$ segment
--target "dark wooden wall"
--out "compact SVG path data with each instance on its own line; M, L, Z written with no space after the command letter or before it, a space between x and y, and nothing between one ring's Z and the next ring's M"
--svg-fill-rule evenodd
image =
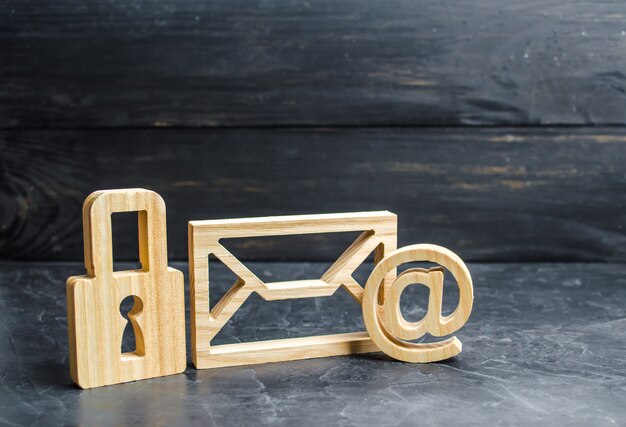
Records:
M186 221L191 219L378 209L389 209L399 214L400 243L431 242L446 245L471 261L626 261L626 46L626 3L620 0L579 2L548 0L508 2L497 0L329 0L315 1L271 0L47 1L8 0L0 3L0 259L82 259L81 203L94 189L144 186L160 192L168 205L170 257L186 260ZM247 258L280 256L289 259L326 259L336 254L338 242L323 235L279 251L280 240L264 240L255 246L238 245ZM132 247L121 246L119 257L133 257Z

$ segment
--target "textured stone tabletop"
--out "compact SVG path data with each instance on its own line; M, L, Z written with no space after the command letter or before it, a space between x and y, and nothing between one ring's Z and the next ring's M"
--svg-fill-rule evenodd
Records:
M421 424L480 425L624 425L626 421L626 264L469 264L475 287L475 308L467 324L456 334L463 343L463 353L446 362L418 366L394 361L381 353L198 371L190 363L185 374L83 391L74 386L69 378L65 292L65 277L83 272L82 264L0 263L0 363L1 369L0 424L13 425L302 425L414 425ZM218 337L222 343L363 330L359 307L344 291L328 298L291 301L263 302L254 295ZM252 263L252 270L276 280L313 278L320 275L326 264ZM427 289L417 286L402 297L403 312L409 320L417 320L425 313ZM227 271L216 267L211 276L212 302L233 282ZM446 284L443 310L449 312L455 303L454 285ZM365 268L357 278L362 284L368 273ZM186 272L186 264L171 264Z

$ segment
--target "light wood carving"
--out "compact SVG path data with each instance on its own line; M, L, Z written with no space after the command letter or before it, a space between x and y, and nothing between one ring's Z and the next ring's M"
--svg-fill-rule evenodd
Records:
M375 252L375 262L381 261L385 254L395 250L397 243L397 215L385 211L342 214L310 215L189 222L190 296L192 355L193 364L199 369L301 359L379 351L366 332L360 332L214 346L211 342L215 336L252 293L256 293L266 301L286 299L330 296L342 287L360 304L363 297L363 289L352 276L357 267L362 264L370 253ZM319 279L268 283L263 282L240 261L220 244L220 239L231 238L341 232L362 231L360 235ZM209 293L208 258L211 253L227 266L238 278L229 290L214 307L209 307ZM380 279L389 285L395 277L393 270Z
M152 191L141 189L97 191L88 196L83 207L83 216L86 275L70 277L67 282L67 298L71 377L82 389L184 372L186 365L184 290L183 273L167 266L166 217L163 199ZM138 211L139 251L142 268L138 270L113 272L112 256L111 215L115 212L127 212ZM122 336L127 323L120 313L120 303L126 296L133 296L135 303L129 315L136 339L136 352L121 353Z
M462 351L461 342L455 337L434 343L412 343L403 340L414 340L428 333L437 337L451 334L464 325L470 315L473 303L473 287L470 273L461 259L451 251L440 246L425 244L418 244L401 248L389 254L376 265L366 284L362 304L363 316L367 331L375 344L384 352L394 358L408 362L430 362L442 360L456 355ZM441 315L444 276L442 267L428 270L417 268L409 269L397 276L390 286L381 286L385 277L391 275L395 276L396 268L402 264L423 261L433 262L449 270L456 279L459 289L459 302L453 313L445 317ZM429 287L429 302L427 315L418 322L409 322L404 319L400 311L399 301L402 291L410 284L421 284ZM385 297L381 300L380 294L384 292Z

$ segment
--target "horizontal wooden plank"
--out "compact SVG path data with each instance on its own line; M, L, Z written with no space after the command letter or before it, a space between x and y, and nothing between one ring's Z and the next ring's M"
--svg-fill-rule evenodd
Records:
M92 190L110 188L145 187L159 192L167 202L170 258L187 259L187 221L272 215L385 210L398 214L399 245L424 242L442 244L470 260L493 261L572 260L601 261L626 259L626 130L619 128L556 128L492 129L462 128L390 129L107 130L2 131L0 137L0 257L6 259L82 259L81 204ZM246 240L232 242L233 253L246 259L334 259L358 233L339 240L324 235ZM132 257L136 252L130 236L116 254L117 259Z
M9 0L0 3L0 128L277 126L284 125L413 125L624 124L626 115L626 26L626 7L621 0L586 2L543 0L528 2L503 2L499 0L324 0L311 2L303 0L173 0L118 2L88 2L73 0Z

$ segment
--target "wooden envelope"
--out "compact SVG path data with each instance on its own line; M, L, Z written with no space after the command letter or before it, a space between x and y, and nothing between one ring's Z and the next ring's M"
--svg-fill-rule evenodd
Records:
M365 260L375 250L375 263L397 248L397 215L386 211L374 212L288 216L223 220L189 221L189 250L192 358L197 369L272 362L379 351L366 332L359 332L211 346L211 341L254 291L267 301L301 298L330 296L343 287L360 305L363 295L363 287L353 279L352 274ZM262 281L241 262L220 244L220 239L235 238L341 232L363 231L358 237L319 279L267 283ZM209 306L208 258L211 253L224 264L239 278L213 308ZM392 282L395 276L384 280Z

